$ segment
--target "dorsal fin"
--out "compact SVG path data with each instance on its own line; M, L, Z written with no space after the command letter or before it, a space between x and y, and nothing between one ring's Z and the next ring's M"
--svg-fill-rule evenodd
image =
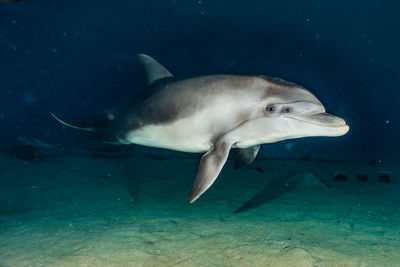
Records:
M146 84L147 86L154 82L155 81L163 78L172 77L173 75L164 67L154 59L151 57L147 55L143 54L138 54L138 58L140 63L143 67L145 72L146 78Z

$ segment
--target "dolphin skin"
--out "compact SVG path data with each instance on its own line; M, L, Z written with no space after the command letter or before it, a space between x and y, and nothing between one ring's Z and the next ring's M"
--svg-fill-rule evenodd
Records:
M298 85L276 78L259 75L209 75L179 78L174 76L165 68L150 56L139 54L138 58L145 71L146 77L146 86L138 96L117 108L105 111L97 117L81 120L73 120L66 122L51 114L57 120L67 126L88 131L105 142L117 144L134 144L197 153L205 153L201 159L198 172L189 199L190 204L201 196L215 181L228 158L231 149L235 148L235 169L250 164L256 157L261 144L271 143L287 139L315 136L340 136L346 134L349 129L344 120L326 113L323 105L310 91Z

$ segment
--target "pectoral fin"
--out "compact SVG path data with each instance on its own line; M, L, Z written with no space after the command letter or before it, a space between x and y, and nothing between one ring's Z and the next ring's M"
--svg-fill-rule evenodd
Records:
M227 143L223 142L218 144L211 150L204 154L201 159L198 173L194 184L189 198L189 202L192 203L204 193L215 181L224 165L227 160L231 146L232 145Z
M260 147L260 145L256 145L243 149L237 149L235 150L235 154L234 169L238 169L248 165L253 162L257 155L259 151Z

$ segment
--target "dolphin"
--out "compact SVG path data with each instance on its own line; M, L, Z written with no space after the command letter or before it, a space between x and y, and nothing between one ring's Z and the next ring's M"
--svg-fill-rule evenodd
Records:
M276 78L259 75L209 75L189 77L176 77L153 58L144 54L138 54L138 60L145 70L146 86L136 97L119 107L105 111L96 117L87 119L77 119L66 122L51 114L56 120L67 126L88 131L105 142L117 144L132 144L169 149L183 152L204 153L200 161L198 172L188 202L193 203L213 184L227 160L231 149L236 149L234 167L239 168L250 164L255 158L262 144L271 143L287 139L315 136L340 136L348 133L349 127L343 119L326 113L324 106L310 91L299 85Z

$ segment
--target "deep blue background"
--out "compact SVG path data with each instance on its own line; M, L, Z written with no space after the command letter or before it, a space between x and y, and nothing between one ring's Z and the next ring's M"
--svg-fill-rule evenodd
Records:
M339 138L315 138L295 141L292 151L299 153L340 154L356 157L398 157L399 147L398 137L400 133L398 104L400 100L400 30L399 1L231 1L185 0L155 1L107 1L28 0L14 3L0 3L0 143L11 142L18 136L33 137L53 143L74 146L93 141L87 133L64 128L49 117L48 112L52 111L64 118L88 116L117 105L135 95L143 87L143 74L135 58L136 53L146 53L156 58L176 75L192 75L218 73L255 73L281 77L307 87L319 97L329 112L344 117L352 128L349 134ZM272 151L286 151L283 144L272 145Z

